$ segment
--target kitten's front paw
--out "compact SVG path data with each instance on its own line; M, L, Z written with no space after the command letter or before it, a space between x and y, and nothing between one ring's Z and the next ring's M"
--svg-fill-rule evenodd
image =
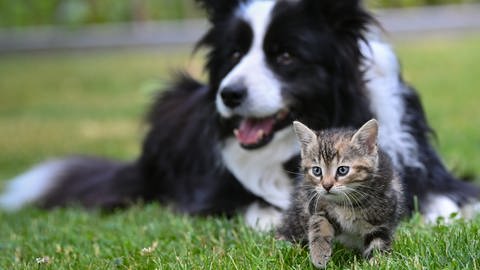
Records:
M322 248L318 250L311 250L310 253L311 260L313 264L316 268L321 268L321 269L325 268L329 260L330 260L332 251L330 247L326 248Z

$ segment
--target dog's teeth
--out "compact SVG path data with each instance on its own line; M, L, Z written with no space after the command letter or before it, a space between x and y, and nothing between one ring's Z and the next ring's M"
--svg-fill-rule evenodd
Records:
M234 129L234 131L233 132L236 137L240 136L239 135L239 130L238 129Z
M256 135L257 139L262 139L264 137L265 133L265 131L263 130L259 130Z

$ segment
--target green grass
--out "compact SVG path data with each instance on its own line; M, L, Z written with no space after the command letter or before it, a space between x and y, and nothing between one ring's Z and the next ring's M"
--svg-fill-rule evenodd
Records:
M193 218L178 216L155 205L139 206L115 214L105 215L98 213L87 213L76 209L57 210L47 213L38 210L28 209L14 215L0 214L0 219L8 221L0 224L0 250L3 254L0 258L0 268L5 269L313 269L309 262L308 251L297 245L276 241L272 234L259 234L244 226L241 219L227 220L219 218ZM337 245L329 267L337 269L480 269L479 248L480 218L474 222L458 222L448 227L442 224L432 227L424 226L419 218L414 218L399 229L393 252L389 255L379 257L373 262L364 261L358 254ZM50 263L38 264L35 260L49 256Z
M140 120L152 98L155 89L168 83L171 69L188 66L196 74L200 74L201 66L197 59L191 61L184 51L151 51L127 51L10 55L1 55L0 63L0 179L8 179L37 162L52 157L78 153L83 153L127 160L136 156L145 127ZM298 246L276 241L271 234L259 234L244 226L240 217L230 220L219 218L195 218L176 215L158 205L146 205L106 215L99 212L87 212L77 208L60 209L49 212L31 208L12 214L0 212L0 269L312 269L308 257L308 251ZM459 173L480 174L480 133L479 102L480 38L471 37L451 40L431 39L398 44L397 50L401 57L407 79L419 89L431 124L437 131L438 147L447 165ZM333 269L480 269L480 219L467 222L459 221L452 225L425 226L416 216L400 226L391 255L378 257L374 262L363 261L356 253L338 246L329 267ZM49 257L49 263L37 263L37 259Z
M419 91L422 96L428 118L437 135L437 145L448 167L458 172L471 174L479 172L480 156L480 113L479 99L480 77L478 74L480 57L478 50L480 37L454 40L430 39L408 45L404 44L398 48L404 69L407 81L411 82Z

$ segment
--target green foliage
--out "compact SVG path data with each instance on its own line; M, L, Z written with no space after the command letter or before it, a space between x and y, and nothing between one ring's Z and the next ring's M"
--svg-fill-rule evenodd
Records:
M139 121L152 98L153 90L168 83L172 68L186 65L196 74L200 73L201 63L183 51L114 51L98 52L23 54L2 55L0 63L0 179L6 179L51 156L80 153L132 160L137 155L143 129ZM276 241L272 234L259 234L244 226L240 217L234 219L185 217L154 204L136 206L129 209L108 214L74 208L45 211L31 208L12 214L0 212L0 269L313 269L308 257L308 251L300 246ZM440 151L449 167L456 167L462 172L480 173L480 135L479 78L477 74L480 69L480 37L447 40L429 39L399 44L398 50L403 63L406 79L419 88L431 123L437 132ZM448 226L440 221L436 226L426 226L419 215L401 224L391 254L377 257L374 261L365 261L356 253L337 245L329 267L333 269L480 269L479 257L480 218L468 222L458 221Z
M196 7L193 0L36 0L0 0L0 27L26 26L33 25L51 25L76 26L95 23L116 22L140 21L151 20L167 20L203 17L203 13ZM368 5L374 7L407 7L412 6L480 2L480 0L365 0Z
M140 205L118 213L104 214L98 212L88 213L79 209L58 209L47 213L33 209L26 209L15 215L0 213L0 219L4 221L0 225L0 269L200 269L314 269L309 260L308 250L301 246L275 240L272 233L260 234L245 226L241 218L230 220L219 218L195 218L175 215L167 209L154 205L142 206ZM333 257L327 266L331 269L479 269L480 265L478 261L480 254L478 236L480 232L480 218L470 222L458 221L448 225L441 222L433 226L426 226L418 216L401 224L396 237L392 253L387 255L377 255L373 261L366 261L356 252L339 245L335 245Z
M476 98L479 94L480 78L474 71L479 69L480 53L475 52L480 44L480 39L476 38L460 42L454 39L450 40L445 40L438 38L432 38L415 42L413 46L399 46L398 50L407 81L412 83L420 92L430 124L436 132L433 138L447 166L460 175L465 176L479 174L478 165L480 161L480 117L479 119L480 109Z
M0 0L0 26L8 27L15 26L42 25L53 25L76 26L87 24L111 22L145 21L150 20L168 20L188 18L202 17L202 12L196 8L193 0L101 0L44 0L40 1L24 0Z
M373 7L382 8L408 7L419 6L437 5L452 4L471 3L480 1L476 0L366 0L367 4Z

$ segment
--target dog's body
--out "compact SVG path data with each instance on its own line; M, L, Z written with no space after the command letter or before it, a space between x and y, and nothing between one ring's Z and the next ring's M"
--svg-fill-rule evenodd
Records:
M29 202L37 202L46 207L77 203L90 207L112 208L140 200L173 203L178 210L194 214L232 214L241 209L245 210L247 223L263 229L278 223L281 212L287 208L297 173L300 147L290 126L291 120L299 120L316 129L346 126L357 127L374 116L380 123L379 142L390 156L406 188L408 206L412 211L414 198L418 198L420 210L430 220L459 211L462 206L478 199L478 188L456 179L447 171L429 142L430 129L426 121L418 94L402 80L397 59L389 46L364 35L374 21L357 1L328 1L310 0L288 1L216 1L202 0L213 26L198 45L210 49L206 66L209 73L209 85L205 86L186 76L181 76L175 85L161 95L153 106L148 118L151 128L145 139L140 158L127 165L97 159L80 157L43 164L13 181L7 193L0 198L0 204L13 210ZM34 182L36 190L29 190Z

